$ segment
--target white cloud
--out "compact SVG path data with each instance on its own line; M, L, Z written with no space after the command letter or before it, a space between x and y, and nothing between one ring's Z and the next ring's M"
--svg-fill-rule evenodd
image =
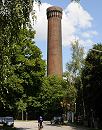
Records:
M94 36L97 36L99 34L95 31L89 31L87 32L88 31L84 32L83 31L82 36L86 38L90 38Z
M70 4L69 4L65 10L66 15L67 17L71 22L73 26L78 26L84 28L91 27L91 24L92 18L88 12L84 10L82 6L80 4L73 2Z
M36 31L36 39L39 40L43 40L44 41L45 40L46 42L47 36L47 24L46 9L50 6L52 5L46 3L42 3L42 6L41 4L39 8L38 6L35 2L34 6L35 14L37 17L37 19L34 25L33 26Z
M84 44L86 42L80 38L79 38L80 36L85 38L89 38L86 40L89 40L92 36L97 35L97 32L92 30L92 21L93 19L87 11L83 9L83 7L81 5L74 2L70 3L66 8L66 9L63 10L62 23L62 42L63 46L66 46L70 44L73 39L75 40L75 38L79 39L81 39L79 40L84 42L80 42ZM41 7L40 5L40 11L37 4L34 4L34 9L36 10L37 18L36 25L35 23L34 27L36 31L36 39L40 41L44 40L46 44L47 42L47 22L46 9L51 6L53 6L47 3L42 3ZM89 29L90 31L87 30Z

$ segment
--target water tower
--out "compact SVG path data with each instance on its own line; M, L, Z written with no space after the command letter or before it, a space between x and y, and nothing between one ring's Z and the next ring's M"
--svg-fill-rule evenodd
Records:
M60 77L62 77L62 71L63 73L62 69L63 71L62 66L62 35L61 26L62 12L62 8L56 6L52 6L52 7L47 8L47 12L48 26L48 35L47 50L47 75L56 75Z

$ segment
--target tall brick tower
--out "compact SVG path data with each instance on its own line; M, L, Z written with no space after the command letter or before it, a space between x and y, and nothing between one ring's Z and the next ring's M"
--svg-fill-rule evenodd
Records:
M47 12L48 26L48 37L47 52L47 75L56 75L60 77L62 77L62 37L61 26L62 12L62 8L54 6L47 8Z

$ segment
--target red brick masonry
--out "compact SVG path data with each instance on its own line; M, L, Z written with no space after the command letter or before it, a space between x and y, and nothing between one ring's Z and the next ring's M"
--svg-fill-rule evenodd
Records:
M47 12L48 26L48 42L47 46L48 44L47 49L47 75L56 75L60 77L62 77L62 39L61 24L62 12L62 8L54 6L47 8Z

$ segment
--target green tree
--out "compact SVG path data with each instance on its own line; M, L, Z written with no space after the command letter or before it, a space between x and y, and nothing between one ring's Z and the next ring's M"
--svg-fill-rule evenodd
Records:
M72 48L72 60L68 63L66 65L66 73L65 71L64 75L67 79L67 82L69 82L69 85L73 87L74 86L77 90L77 98L76 100L77 104L77 108L79 108L80 104L82 104L83 101L80 99L83 99L82 96L83 98L82 93L82 84L81 75L82 69L84 65L84 49L83 47L79 45L79 41L77 40L71 43L72 47L71 50ZM80 110L83 108L81 105ZM77 113L79 113L78 111Z
M99 44L94 45L92 50L90 50L85 60L85 66L82 73L83 88L84 96L85 105L86 109L86 113L89 118L92 117L93 112L94 114L94 118L98 117L102 123L102 101L100 100L102 95L102 45L101 43Z
M71 47L72 51L72 58L71 62L66 64L66 69L70 72L72 73L73 77L74 78L75 78L81 74L81 71L83 67L84 63L84 48L83 47L79 45L79 41L78 40L73 42L72 42L71 46L72 44L72 49Z
M32 105L32 102L36 102L36 99L37 95L39 92L42 85L42 78L44 77L45 73L45 62L46 61L42 60L42 54L40 50L35 44L32 40L34 36L35 32L32 31L27 29L21 29L19 33L19 43L18 41L12 46L11 51L12 54L10 58L10 62L9 67L7 66L6 65L5 70L4 78L6 74L7 76L2 84L1 91L2 91L1 96L1 103L2 109L11 109L15 110L15 103L18 102L17 105L18 106L21 99L22 99L23 102L23 99L22 97L24 93L26 96L26 102L28 106L26 107L28 107ZM6 68L6 66L7 67L7 71Z
M27 108L27 99L25 94L23 94L22 98L16 103L18 111L19 111L19 114L21 111L22 115L22 120L24 120L24 112L26 112Z
M42 86L40 94L38 97L38 101L40 102L39 110L44 114L44 116L50 119L56 114L57 115L61 114L61 110L62 111L60 103L63 96L62 80L63 79L61 79L56 76L51 76L47 77L44 77Z
M66 112L67 112L69 108L68 107L69 104L73 104L71 103L74 102L76 94L76 89L73 87L68 85L68 83L64 80L56 76L51 76L47 77L44 77L41 89L38 97L36 101L37 101L36 104L33 105L37 107L34 109L38 110L38 113L44 114L42 115L46 117L44 118L50 119L54 116L58 116L64 114L62 113L66 114Z
M42 79L45 75L45 62L46 61L42 60L42 54L39 48L35 45L34 41L32 41L32 39L34 36L34 32L30 30L25 29L21 29L19 35L19 42L18 42L13 46L11 59L12 67L13 65L15 69L14 71L15 75L22 80L21 86L23 87L23 92L26 96L26 99L27 107L26 109L30 107L31 105L32 107L32 102L37 102L36 99L41 88L42 84ZM19 95L23 102L23 100L22 95ZM19 102L20 101L16 99L16 101L17 101Z
M19 98L19 94L23 93L23 88L21 84L23 83L23 80L18 77L19 76L14 73L15 69L15 66L13 65L12 64L11 58L13 57L13 53L14 47L16 43L19 43L19 37L21 29L30 27L29 14L31 12L32 8L32 2L34 1L28 0L22 0L24 1L18 0L14 0L16 1L10 0L1 0L0 3L0 58L0 79L0 94L1 92L0 99L1 99L0 102L1 110L6 107L6 109L8 108L12 109L12 102L13 104L18 96ZM40 1L37 2L40 3Z

